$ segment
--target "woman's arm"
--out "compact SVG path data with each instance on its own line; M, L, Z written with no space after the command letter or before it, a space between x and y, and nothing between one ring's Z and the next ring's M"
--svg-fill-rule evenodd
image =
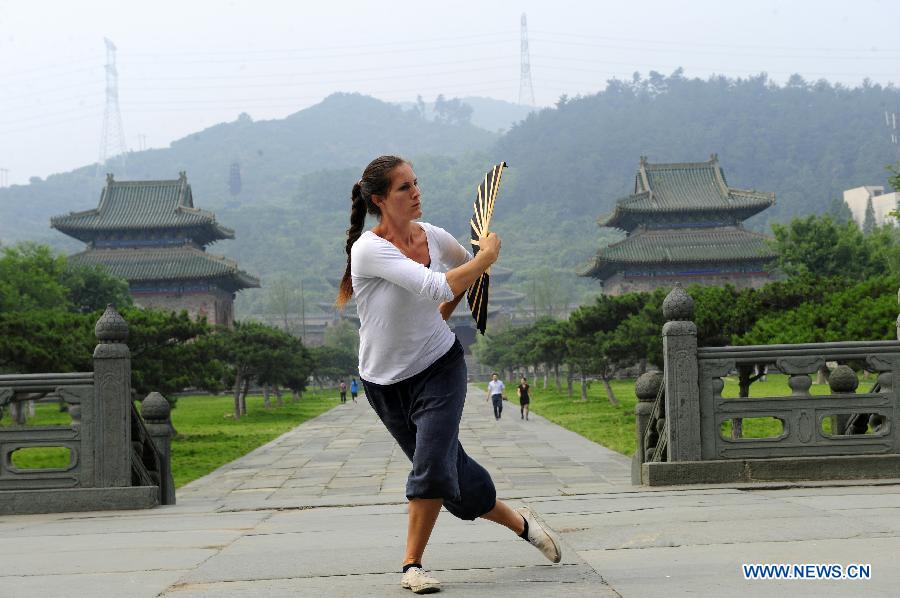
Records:
M441 303L439 307L439 310L443 319L447 321L452 314L465 294L465 292L463 292L456 296L455 296L453 300Z
M500 248L500 239L496 233L490 232L487 236L479 238L479 251L473 259L451 270L446 273L446 280L455 298L461 296L478 278L484 272L498 259Z

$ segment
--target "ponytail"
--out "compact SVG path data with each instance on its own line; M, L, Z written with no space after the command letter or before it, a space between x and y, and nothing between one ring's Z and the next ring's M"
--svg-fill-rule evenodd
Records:
M343 308L352 295L353 291L351 279L351 250L353 245L362 234L365 222L366 212L366 203L362 195L360 182L357 182L352 189L351 197L352 203L350 219L350 226L347 230L347 238L345 249L347 256L346 268L341 281L337 298L335 303L339 308Z
M364 171L361 179L353 185L351 196L352 205L350 219L350 227L346 230L347 238L345 246L347 257L346 267L341 282L335 304L341 310L353 294L351 275L351 250L353 245L362 234L367 213L377 217L381 216L380 209L372 202L372 195L387 195L391 186L391 174L394 168L407 161L395 156L380 156L371 162Z

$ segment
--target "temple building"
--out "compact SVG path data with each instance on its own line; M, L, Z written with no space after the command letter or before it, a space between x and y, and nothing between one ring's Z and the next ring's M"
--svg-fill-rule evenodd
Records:
M206 247L217 240L234 238L234 231L219 224L214 214L194 207L192 192L185 173L181 172L177 180L139 181L117 181L109 174L97 208L51 218L52 227L87 244L87 250L69 257L71 264L104 265L110 274L128 280L131 295L138 306L173 311L187 310L192 318L206 317L211 324L233 326L235 294L242 289L259 287L259 280L243 271L231 260L205 252Z
M605 294L615 295L670 286L674 283L717 285L729 283L739 288L758 288L772 279L767 267L777 256L766 235L745 230L742 221L775 204L775 193L730 188L715 153L708 162L692 163L651 164L641 157L632 195L617 201L613 212L599 219L599 226L623 229L627 236L622 240L599 249L593 263L578 274L601 280Z

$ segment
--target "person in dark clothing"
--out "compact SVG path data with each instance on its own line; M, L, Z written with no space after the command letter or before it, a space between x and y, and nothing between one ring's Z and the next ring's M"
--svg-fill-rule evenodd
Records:
M530 387L525 376L522 376L519 384L517 388L520 404L521 419L528 421L528 417L530 400L530 394L529 396Z

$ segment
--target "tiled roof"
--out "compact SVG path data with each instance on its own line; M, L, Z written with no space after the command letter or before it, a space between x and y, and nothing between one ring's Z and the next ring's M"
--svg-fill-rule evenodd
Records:
M774 193L735 189L728 186L717 157L713 155L709 161L697 163L650 164L642 156L638 173L635 178L635 190L633 194L618 201L613 212L601 218L600 225L623 228L629 230L635 228L650 212L656 214L693 212L710 213L720 212L733 213L737 219L744 219L772 205L775 201Z
M131 282L190 281L216 279L227 282L234 290L259 287L259 280L239 269L235 262L226 258L210 254L192 245L187 246L146 249L94 249L70 256L69 263L85 265L104 265L110 274L123 278Z
M191 188L183 171L179 179L148 181L116 181L109 177L101 195L100 203L97 208L51 218L51 226L64 233L86 242L90 241L99 233L121 231L149 231L163 229L191 229L191 237L204 245L216 240L234 238L234 231L217 223L214 214L194 207Z
M679 264L729 262L751 260L770 260L777 257L777 253L767 242L770 238L765 235L748 231L739 227L719 227L712 228L658 229L654 230L640 229L623 240L600 250L593 264L580 274L587 276L604 278L629 265L658 264Z

